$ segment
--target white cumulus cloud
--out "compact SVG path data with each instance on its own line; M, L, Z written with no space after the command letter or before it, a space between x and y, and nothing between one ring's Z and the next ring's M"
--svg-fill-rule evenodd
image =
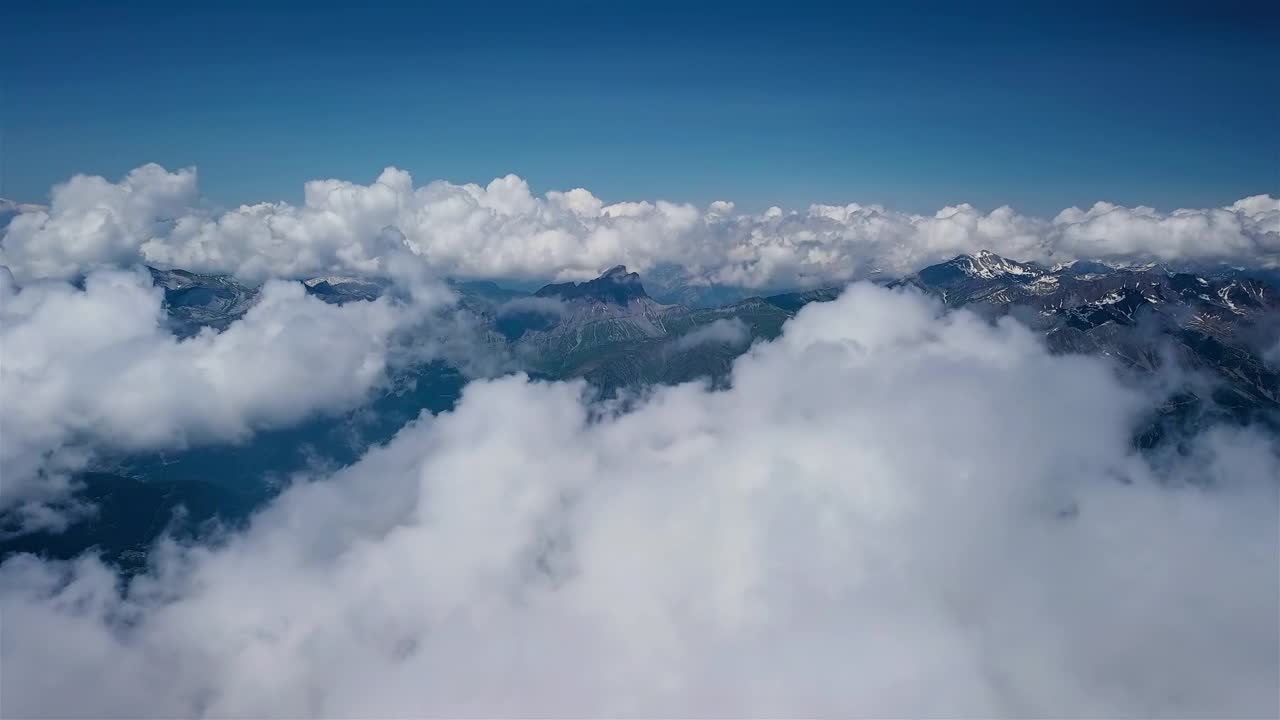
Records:
M805 307L775 342L758 344L736 362L730 388L715 393L699 383L661 389L625 412L588 405L578 383L536 383L519 376L471 383L456 411L409 424L391 443L328 479L292 487L258 515L249 528L217 546L166 547L148 573L125 584L94 558L60 565L23 555L0 565L5 716L421 717L466 716L1215 717L1276 715L1280 670L1275 445L1247 432L1219 431L1190 440L1185 453L1147 458L1132 451L1129 430L1146 399L1120 383L1104 360L1050 355L1035 334L1010 319L994 324L908 293L856 285L835 302Z
M1244 199L1224 208L1184 209L1166 213L1099 202L1086 210L1069 207L1050 220L1022 215L1007 206L984 212L966 204L943 208L932 216L903 213L875 205L813 205L795 212L774 207L759 215L735 213L733 202L717 201L704 208L666 201L606 203L583 188L534 196L525 180L511 174L484 185L436 181L416 187L409 173L389 167L370 186L339 180L308 181L303 204L261 203L216 213L199 203L195 170L170 171L147 164L115 184L101 177L77 176L53 189L49 208L27 208L13 218L0 243L0 264L9 265L20 282L43 277L68 277L95 267L141 262L200 271L227 272L252 280L334 273L384 274L407 255L441 273L463 277L583 279L619 263L640 271L667 264L683 266L701 280L750 287L805 286L840 282L878 272L903 274L959 254L986 249L1020 260L1054 261L1080 259L1127 261L1239 262L1259 266L1280 265L1280 202L1265 194Z
M82 289L59 281L42 281L18 289L9 275L0 276L0 404L3 408L3 440L0 444L0 509L27 503L31 512L67 493L64 471L80 468L93 448L132 450L182 447L204 442L241 440L257 429L286 426L312 414L344 410L360 403L385 377L404 332L429 326L432 311L448 300L443 287L418 284L410 298L330 305L306 294L300 282L269 281L245 316L220 333L209 328L192 338L178 339L167 329L162 293L145 273L101 269L88 274ZM420 358L440 350L430 332L422 332L411 351Z

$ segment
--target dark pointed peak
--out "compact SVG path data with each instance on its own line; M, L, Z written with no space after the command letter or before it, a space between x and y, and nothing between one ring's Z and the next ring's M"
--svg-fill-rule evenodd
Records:
M623 264L611 268L595 279L581 283L561 283L544 286L534 294L539 297L557 297L567 300L581 300L625 305L634 299L649 298L640 281L638 273L628 272Z

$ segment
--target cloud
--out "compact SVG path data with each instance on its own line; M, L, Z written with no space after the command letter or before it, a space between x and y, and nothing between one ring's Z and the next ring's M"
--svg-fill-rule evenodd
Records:
M699 280L754 288L832 284L881 272L901 275L961 253L988 249L1016 259L1052 262L1083 258L1127 262L1233 262L1272 267L1280 265L1280 202L1266 194L1243 199L1226 208L1187 209L1166 213L1099 202L1088 209L1069 208L1050 220L1024 216L1005 206L985 213L965 204L947 207L930 216L901 213L876 205L812 205L799 212L773 208L759 215L735 214L734 204L718 200L705 208L663 201L606 203L583 188L534 196L524 180L511 174L484 185L435 181L416 188L409 173L389 167L369 186L334 179L307 182L303 206L267 202L216 213L198 203L195 170L170 171L147 164L114 184L100 177L77 176L53 189L51 207L20 212L5 231L0 259L23 282L42 277L68 277L95 267L141 262L201 271L232 273L251 280L337 273L384 274L408 256L442 274L464 277L584 279L618 263L642 271L669 264L685 267Z
M187 216L197 198L196 173L191 168L170 173L157 165L149 164L132 171L116 184L101 177L78 175L53 189L49 208L27 208L10 220L3 239L3 262L23 281L34 278L68 278L94 268L132 264L140 258L139 246L151 238L163 235L174 220Z
M750 338L749 328L740 318L727 319L721 318L678 337L674 344L676 350L682 351L690 349L706 344L721 344L736 347L740 347L746 344Z
M423 417L356 464L320 481L293 486L258 515L248 529L215 546L164 546L149 573L124 584L92 557L64 564L17 556L0 566L6 716L523 716L723 716L1032 717L1273 716L1278 708L1277 450L1273 442L1247 432L1219 430L1188 439L1184 453L1145 458L1130 449L1131 424L1150 399L1122 384L1102 359L1049 355L1038 336L1009 318L993 324L910 293L856 284L835 302L805 307L774 342L759 343L736 362L730 388L715 393L698 383L658 389L625 411L590 404L580 383L534 383L520 375L470 384L455 412Z
M25 512L52 522L42 505L67 494L66 472L81 468L97 449L133 451L242 440L258 429L288 426L312 414L338 412L360 404L386 377L390 367L443 354L449 342L431 333L454 334L454 328L434 320L433 311L448 303L448 293L440 286L406 284L414 290L374 301L330 305L308 295L299 282L272 281L263 286L255 306L221 333L210 330L181 341L168 330L161 292L143 272L101 270L90 273L81 288L57 281L37 282L18 289L9 275L0 276L0 345L5 350L0 371L0 403L4 408L4 437L0 447L0 509L26 504ZM411 348L401 342L410 330L416 333Z

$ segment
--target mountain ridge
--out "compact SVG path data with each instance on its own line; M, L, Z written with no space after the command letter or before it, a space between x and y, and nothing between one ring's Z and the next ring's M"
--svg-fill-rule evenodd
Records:
M627 271L625 265L616 265L592 280L579 283L570 282L546 285L535 292L533 296L548 298L553 297L565 300L583 300L621 305L626 305L633 301L643 299L653 300L645 290L638 273Z
M1280 378L1257 340L1280 313L1280 286L1262 272L1220 267L1196 275L1158 265L1115 267L1085 260L1048 266L1011 260L986 250L972 255L960 255L886 284L892 287L909 286L940 299L947 307L967 307L989 317L1014 314L1043 335L1052 350L1111 356L1134 368L1155 369L1159 354L1172 347L1180 362L1212 373L1243 405L1272 407L1280 402ZM660 303L648 295L639 274L618 264L589 281L546 284L530 295L481 280L451 283L460 298L460 310L471 313L529 370L555 377L594 375L610 386L640 382L679 382L693 377L670 369L679 366L707 369L706 362L690 362L672 350L676 339L716 320L742 320L753 339L776 337L785 321L810 303L834 300L844 289L836 286L746 298L708 308ZM152 279L165 290L166 306L177 334L189 335L206 326L221 330L249 308L258 291L227 277L152 268ZM323 300L338 303L372 299L386 290L386 282L358 278L322 277L304 280L307 291ZM726 374L735 355L697 346L680 352L717 355L711 374ZM631 368L614 373L609 363Z

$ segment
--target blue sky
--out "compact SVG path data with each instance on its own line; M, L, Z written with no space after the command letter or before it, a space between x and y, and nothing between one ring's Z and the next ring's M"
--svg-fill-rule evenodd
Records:
M323 176L370 182L386 164L409 169L418 180L482 181L514 171L539 191L584 186L607 200L663 198L699 202L730 198L746 209L856 200L922 212L965 200L986 209L1005 203L1041 215L1099 199L1164 208L1215 205L1280 187L1280 12L1262 3L1171 4L967 5L750 4L616 3L404 3L371 9L290 3L68 3L55 0L7 10L0 64L0 197L38 202L52 184L78 171L116 177L144 162L200 167L202 190L213 204L300 199L303 181Z

